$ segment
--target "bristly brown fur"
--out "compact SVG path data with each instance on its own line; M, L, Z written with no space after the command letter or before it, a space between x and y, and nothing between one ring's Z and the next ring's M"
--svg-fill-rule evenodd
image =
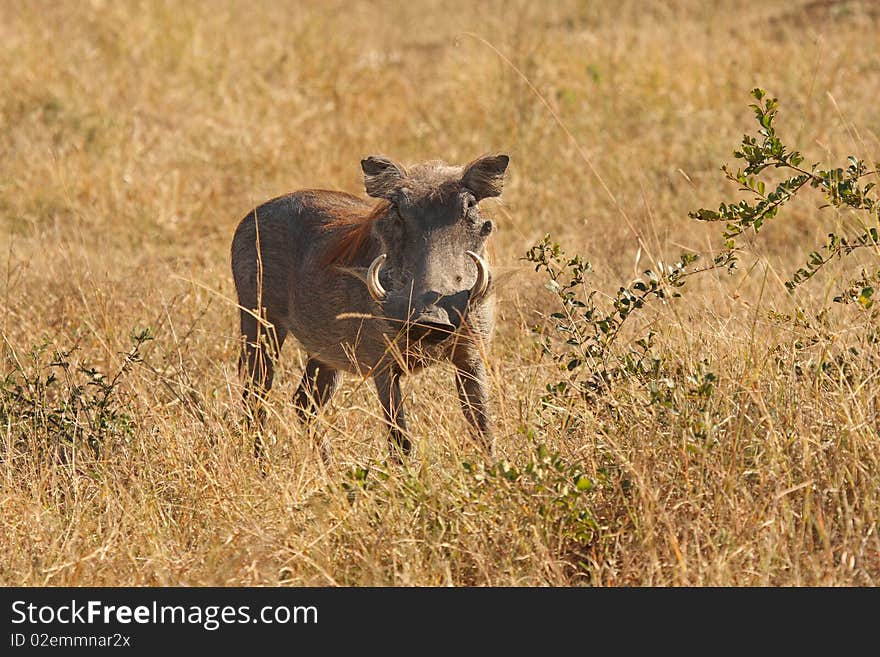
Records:
M352 264L357 255L369 240L374 223L387 212L391 204L386 201L380 201L368 214L362 214L355 211L341 213L323 226L323 230L334 233L322 259L322 266L340 265L344 266Z

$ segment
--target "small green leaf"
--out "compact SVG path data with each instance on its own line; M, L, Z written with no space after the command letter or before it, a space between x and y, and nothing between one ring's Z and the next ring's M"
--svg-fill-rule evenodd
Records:
M593 488L593 482L589 478L584 475L577 475L575 478L575 486L578 491L587 491Z

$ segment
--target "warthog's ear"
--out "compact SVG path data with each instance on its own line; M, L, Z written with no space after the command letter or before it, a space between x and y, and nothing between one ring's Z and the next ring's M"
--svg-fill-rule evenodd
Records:
M466 166L462 181L463 186L472 192L478 200L488 197L498 196L502 193L503 177L509 162L509 158L506 154L485 155L475 160Z
M366 191L369 196L377 198L391 198L405 174L403 169L386 157L380 156L369 156L361 161Z

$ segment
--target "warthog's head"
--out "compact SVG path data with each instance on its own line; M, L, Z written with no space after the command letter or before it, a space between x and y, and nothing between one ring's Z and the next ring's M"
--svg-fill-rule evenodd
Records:
M465 166L451 166L441 162L431 162L405 169L384 157L374 156L362 160L367 194L386 201L387 206L374 222L373 231L383 246L383 253L372 262L365 279L370 294L382 304L385 316L401 322L413 340L439 343L458 329L469 308L480 302L489 289L490 275L485 256L485 243L493 228L492 222L481 215L478 205L482 199L500 195L509 157L501 154L482 157Z

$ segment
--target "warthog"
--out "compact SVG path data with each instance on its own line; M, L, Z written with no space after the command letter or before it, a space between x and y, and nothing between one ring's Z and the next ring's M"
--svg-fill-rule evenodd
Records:
M497 154L482 157L462 167L432 161L405 169L385 157L371 156L361 162L367 194L379 202L372 202L338 191L307 190L270 200L249 213L240 223L232 241L232 268L240 306L243 343L240 366L247 376L245 399L256 403L272 385L275 359L289 332L298 340L309 355L294 401L299 417L307 419L332 397L345 370L373 378L389 429L393 456L410 452L400 386L400 376L435 362L447 360L455 366L455 380L463 411L485 448L491 449L492 441L485 353L494 326L494 299L492 279L486 257L486 243L494 224L480 214L478 203L485 198L500 195L509 156ZM256 410L259 425L265 411ZM254 450L260 452L259 431Z

